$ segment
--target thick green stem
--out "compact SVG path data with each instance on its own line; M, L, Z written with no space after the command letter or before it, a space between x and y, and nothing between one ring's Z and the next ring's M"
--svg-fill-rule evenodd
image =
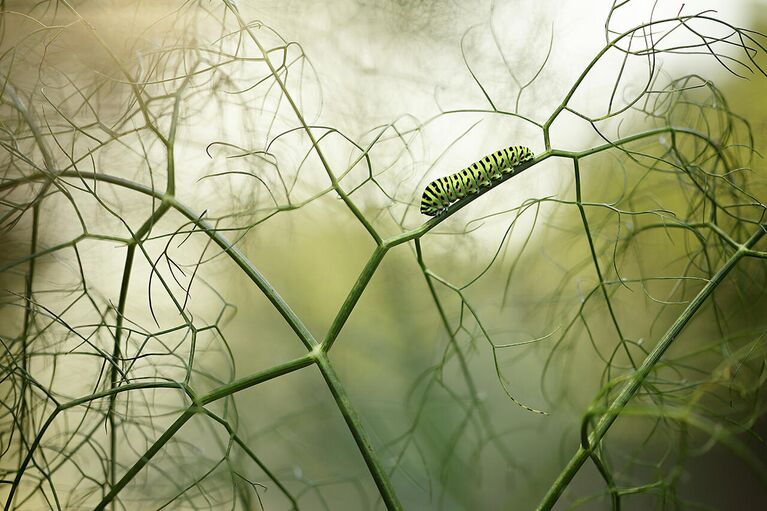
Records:
M384 503L389 511L403 509L388 476L381 465L377 456L366 434L361 421L344 390L339 379L328 358L326 353L320 351L317 355L318 366L351 433L378 489Z
M325 352L329 351L369 282L374 274L387 251L389 247L383 246L378 246L372 255L355 283L346 298L328 331L321 345L321 349Z
M287 374L315 363L312 353L242 378L213 390L202 396L198 400L200 404L204 405L215 401L264 382L277 377Z
M552 509L554 505L593 451L598 445L627 404L636 394L651 371L701 306L713 293L741 258L745 257L749 251L765 233L765 227L761 227L732 255L685 308L624 386L615 399L609 406L589 437L589 449L579 448L549 489L537 509L541 511Z

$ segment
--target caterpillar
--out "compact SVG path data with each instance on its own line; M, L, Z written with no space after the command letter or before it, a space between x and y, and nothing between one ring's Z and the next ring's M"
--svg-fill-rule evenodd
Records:
M432 181L425 189L422 196L420 208L421 213L430 216L435 216L445 211L452 203L478 192L481 187L490 187L493 182L501 179L502 175L512 172L514 168L520 164L533 158L533 153L529 148L522 146L512 146L488 155L469 166L453 174Z

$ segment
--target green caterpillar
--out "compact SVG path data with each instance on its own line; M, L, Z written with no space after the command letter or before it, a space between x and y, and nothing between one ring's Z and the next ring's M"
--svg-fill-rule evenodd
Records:
M451 175L434 180L425 189L422 196L420 208L421 213L430 216L435 216L443 212L453 203L480 190L480 187L490 187L494 181L500 180L503 174L513 172L514 167L533 158L533 153L529 148L522 146L513 146L488 155L462 170Z

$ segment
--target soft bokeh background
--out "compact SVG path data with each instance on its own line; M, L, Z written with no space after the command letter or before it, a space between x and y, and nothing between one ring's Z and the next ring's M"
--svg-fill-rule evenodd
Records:
M464 319L458 336L471 383L452 349L411 243L398 246L387 255L341 333L330 356L387 469L397 467L392 480L406 509L533 509L578 445L581 417L602 386L604 363L595 353L615 346L614 332L603 302L586 302L585 321L555 345L596 281L577 209L568 204L533 203L513 222L514 214L486 216L543 197L574 201L572 166L550 159L470 204L421 242L428 269L461 287L493 263L489 272L464 290L497 345L542 339L531 344L497 351L499 365L514 398L549 415L532 414L509 399L496 373L489 343L454 293L439 285L437 291L453 329ZM286 40L299 43L308 60L288 71L308 123L335 128L362 143L370 143L382 125L395 125L371 152L373 172L402 205L367 185L351 195L386 237L424 221L411 207L427 180L450 173L494 149L518 143L543 151L541 131L512 117L471 112L434 118L441 110L489 108L466 63L501 107L544 120L602 45L609 1L426 2L334 0L330 2L237 2L246 20L259 20ZM310 198L329 185L316 158L300 163L308 147L299 133L290 132L269 146L284 172L253 151L297 123L270 85L244 90L264 75L245 61L228 79L191 81L176 142L177 197L202 215L216 219L320 340L374 249L372 239L333 192L296 209L272 216L267 184L282 204L290 188L293 202ZM236 394L237 413L220 403L210 408L227 415L262 461L299 497L303 509L382 509L375 487L319 371L311 367ZM161 219L145 246L149 259L158 259L169 282L175 263L187 272L178 278L186 284L200 259L188 309L195 319L221 328L199 333L193 386L200 391L301 355L305 349L257 288L201 236L167 237L183 224L179 216ZM715 509L760 509L767 505L767 489L739 457L709 439L716 434L693 431L683 443L672 420L654 437L652 419L621 418L607 437L621 477L649 485L673 473L679 508L689 508L688 499ZM49 19L54 6L10 5L29 16L4 13L4 49L18 48L26 66L5 64L17 91L35 90L39 119L62 114L53 104L80 120L92 115L63 76L113 78L119 74L83 23L62 24L49 48L36 39L37 19ZM222 9L214 2L108 2L77 5L78 11L123 61L168 66L168 75L185 66L172 57L151 61L152 52L215 41ZM37 278L52 297L47 304L71 325L87 328L95 310L118 301L124 249L119 243L92 240L38 262ZM221 457L227 435L196 416L155 464L128 486L122 502L126 509L157 508ZM735 112L751 122L758 151L767 150L767 78L738 79L707 56L662 56L665 76L695 73L714 80ZM722 320L735 340L765 328L765 299L741 280L717 296L724 320L708 309L677 340L686 347L721 341L715 323ZM91 393L103 367L87 356L64 356L83 342L55 324L37 336L56 357L40 356L31 368L38 378L71 397ZM652 346L680 310L648 299L672 294L672 284L653 282L616 292L614 301L626 338ZM136 132L82 160L80 167L145 182L150 172L161 189L165 174L162 148ZM87 193L72 192L91 232L125 236L123 220L135 230L158 203L102 184L100 195L114 215ZM166 292L151 276L148 262L139 256L125 313L138 332L168 329L179 321ZM177 394L147 392L133 400L136 429L126 428L120 462L129 465L173 419L181 403ZM653 233L621 265L623 274L680 275L688 265L689 239ZM582 167L584 201L612 203L635 178L616 155L598 157ZM133 370L182 378L190 338L172 333L131 341L168 356L139 360ZM60 195L49 200L40 232L41 246L52 247L82 232L69 200ZM597 68L575 99L581 111L603 111L621 59L616 57ZM131 100L128 81L112 78L95 92L91 107L105 125L116 123ZM560 504L562 510L582 497L584 509L609 509L602 478L588 462ZM766 29L765 2L708 2L687 6L697 11L712 8L734 25ZM552 142L559 149L583 149L602 143L588 124L570 115L553 127ZM169 508L227 508L217 498L227 492L228 478L216 472ZM605 273L609 273L613 240L641 220L592 212ZM635 208L684 209L686 197L670 180L648 183ZM285 500L257 467L235 454L230 458L243 477L269 487L259 493L264 509L288 509ZM15 261L29 251L27 218L2 232L2 261ZM335 168L346 169L354 150L339 137L328 137L326 149ZM24 288L24 272L15 266L0 279L9 304ZM639 3L615 23L626 27L645 19L653 3ZM627 509L661 508L658 492L626 499ZM610 133L638 131L648 120L635 114L608 128ZM23 317L16 306L3 309L4 332L20 331ZM509 68L524 82L534 77L552 42L545 71L518 97ZM742 439L763 458L764 420ZM705 354L688 358L702 372L716 372L722 361ZM68 307L83 274L97 307L82 300ZM55 150L58 158L98 144L83 137ZM61 493L82 492L80 477L61 471ZM757 289L764 270L760 260L746 261L738 279L752 272ZM348 191L363 181L367 173L361 164L342 182ZM756 192L764 192L764 159L753 162ZM104 452L96 448L80 459L81 466L95 468ZM678 12L680 2L660 2L657 15ZM19 508L47 509L40 495ZM9 450L1 461L7 471L19 455ZM63 437L77 416L53 428ZM219 174L225 171L251 171L260 177ZM93 443L106 441L104 429L95 429ZM158 80L149 87L156 95L166 85ZM73 499L88 509L90 494ZM639 65L626 71L641 82ZM46 53L44 67L29 65ZM756 398L752 418L762 415ZM94 343L105 333L94 326Z

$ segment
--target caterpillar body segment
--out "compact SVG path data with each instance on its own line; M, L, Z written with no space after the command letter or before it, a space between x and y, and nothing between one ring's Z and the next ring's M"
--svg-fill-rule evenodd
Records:
M425 189L422 196L420 208L421 213L430 216L435 216L446 210L452 203L478 192L481 188L490 186L496 181L500 180L504 174L510 173L518 165L533 158L533 153L529 148L522 146L512 146L488 155L469 166L453 174L432 181Z

